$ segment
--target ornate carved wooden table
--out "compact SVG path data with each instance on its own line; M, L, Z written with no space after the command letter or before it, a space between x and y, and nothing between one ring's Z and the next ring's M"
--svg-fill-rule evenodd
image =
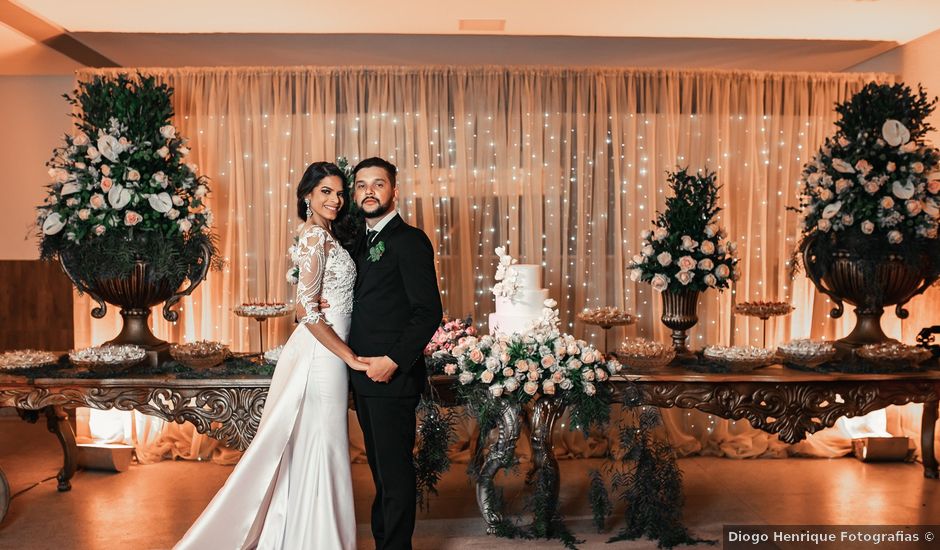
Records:
M48 429L58 437L63 449L63 466L57 477L59 491L70 491L70 481L76 470L77 448L73 432L64 409L79 407L103 409L135 410L170 421L193 423L198 431L240 450L246 449L256 433L270 382L268 377L242 377L203 379L176 379L164 376L133 378L93 379L46 378L29 381L22 377L0 376L0 407L15 407L23 419L34 422L42 415L46 416ZM0 512L5 512L10 499L9 490L0 472Z
M893 404L924 403L921 437L925 477L938 477L938 464L934 449L934 436L940 398L940 371L887 374L825 374L797 371L775 366L749 373L735 374L702 373L669 367L640 374L629 374L612 379L619 393L634 387L644 405L697 409L726 419L746 419L755 427L777 435L785 442L796 443L810 434L833 425L840 416L858 416ZM64 462L58 478L60 492L69 490L76 463L77 447L64 409L83 406L101 409L135 410L174 422L192 422L197 430L239 450L247 448L257 429L270 381L267 377L240 377L186 380L163 376L117 379L78 379L48 378L29 381L22 377L0 376L0 407L15 407L26 420L35 421L44 415L49 430L57 436L64 450ZM555 421L565 407L553 399L540 405L530 419L535 467L558 469L551 444ZM513 410L503 415L499 426L500 438L489 451L491 462L501 461L500 454L511 453L520 432L521 411ZM484 475L477 488L481 511L489 524L498 519L499 511L487 506L495 468L484 468ZM432 382L447 400L455 377L433 377ZM0 512L5 511L10 495L0 471Z

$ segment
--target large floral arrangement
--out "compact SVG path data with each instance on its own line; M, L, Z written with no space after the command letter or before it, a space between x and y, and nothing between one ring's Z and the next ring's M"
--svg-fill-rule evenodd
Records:
M737 278L736 244L727 240L725 231L717 223L715 218L720 209L717 205L718 189L715 172L689 174L685 168L668 174L668 183L673 195L667 199L665 211L657 215L654 230L644 230L641 235L641 251L628 266L633 281L649 282L656 291L687 289L701 291L711 288L723 289L729 287L729 281Z
M445 366L445 370L458 375L458 393L473 406L494 398L505 398L524 403L541 396L560 396L571 406L572 424L586 429L588 425L606 422L609 417L609 405L610 389L606 383L610 376L620 372L622 365L615 359L606 359L602 353L584 341L559 331L559 320L554 300L546 300L543 316L534 329L526 333L507 335L503 334L465 337L451 350L455 362Z
M816 242L818 256L824 259L829 256L827 248L859 243L853 249L870 258L887 253L933 257L934 271L940 258L938 238L938 219L940 215L940 174L937 170L940 152L925 141L925 135L933 129L925 120L935 108L937 99L929 100L921 87L916 94L907 85L870 83L850 99L836 107L839 118L835 135L827 138L812 161L805 165L801 179L800 204L803 238L799 247L800 252L811 242Z
M76 108L74 133L66 136L47 164L52 181L38 215L41 255L45 260L65 255L74 274L83 279L127 275L139 259L147 259L155 277L184 278L196 267L204 245L215 251L210 228L212 217L205 203L209 190L207 178L197 175L197 165L186 161L190 150L171 122L173 112L170 100L173 90L164 84L157 84L153 77L122 75L113 78L97 77L88 82L80 82L72 95L65 94L67 101Z

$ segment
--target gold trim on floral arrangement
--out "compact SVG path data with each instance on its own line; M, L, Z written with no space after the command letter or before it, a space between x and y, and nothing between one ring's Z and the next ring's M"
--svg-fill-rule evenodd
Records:
M672 346L667 346L659 342L641 338L623 340L616 355L625 366L636 368L654 368L666 366L675 358L676 352Z
M885 342L887 343L871 344L860 347L855 352L857 356L867 361L897 367L914 367L920 363L932 357L931 351L925 348L907 345L895 342Z
M713 345L705 348L702 355L709 360L723 365L733 370L749 370L767 366L773 363L774 359L774 351L762 348L751 346L727 346Z
M832 342L824 341L816 341L808 339L797 339L778 346L777 353L784 361L795 364L808 367L815 366L826 362L834 358L837 352L836 348Z
M208 368L213 367L223 362L230 353L228 346L217 342L204 340L188 343L171 345L170 350L170 355L177 361L191 368Z
M587 324L599 326L604 329L608 329L614 326L623 326L635 323L635 318L630 314L616 307L609 306L590 309L586 308L576 315L578 320Z
M108 367L112 368L133 366L146 358L146 351L142 347L134 345L105 345L96 347L90 347L78 350L74 350L69 353L69 359L71 363L79 367L89 368Z
M58 356L51 352L27 349L11 351L0 354L0 370L8 370L32 368L48 364L52 364L58 362Z
M262 318L279 317L288 315L293 311L293 307L287 304L279 302L260 302L250 301L235 307L234 312L237 316L253 318Z
M769 302L758 301L754 302L745 302L736 304L734 308L735 313L747 316L761 318L759 319L766 320L772 317L789 315L795 308L790 304L786 302Z

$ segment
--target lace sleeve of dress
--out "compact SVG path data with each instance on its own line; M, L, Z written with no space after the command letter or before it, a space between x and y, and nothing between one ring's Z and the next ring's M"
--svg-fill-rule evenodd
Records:
M322 291L327 259L327 249L330 245L327 241L327 232L316 225L301 234L298 240L299 272L298 288L297 292L298 300L303 307L305 314L300 320L301 323L315 324L321 321L329 325L319 307L320 296Z

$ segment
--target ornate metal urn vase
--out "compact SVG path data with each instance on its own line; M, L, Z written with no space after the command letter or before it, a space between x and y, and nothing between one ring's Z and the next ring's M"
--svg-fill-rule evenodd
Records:
M185 287L181 288L187 277L162 277L155 274L147 260L139 259L130 273L122 277L90 277L86 279L76 276L68 257L60 256L59 260L63 270L80 292L88 294L98 305L92 309L91 314L96 319L103 318L107 312L107 303L120 307L123 324L120 333L106 344L132 344L140 346L149 351L163 352L169 349L169 343L156 337L152 332L148 321L153 307L163 303L162 314L167 321L174 322L178 320L179 314L171 308L184 297L192 293L204 279L210 264L211 250L204 244L195 272Z
M835 250L828 259L820 256L811 242L803 251L803 259L807 274L820 292L828 296L836 305L830 312L831 318L840 318L844 312L844 302L854 306L857 318L856 325L849 335L837 341L837 347L852 348L890 340L881 329L880 320L885 307L894 306L896 315L903 320L910 314L904 307L912 298L922 293L936 280L936 276L924 275L928 272L923 261L913 261L898 254L886 254L875 260L860 257L856 250L845 248Z
M662 293L663 310L661 320L666 327L672 330L672 340L677 356L687 356L691 353L687 345L687 336L686 331L696 325L698 321L697 313L698 291L690 290L665 289Z

